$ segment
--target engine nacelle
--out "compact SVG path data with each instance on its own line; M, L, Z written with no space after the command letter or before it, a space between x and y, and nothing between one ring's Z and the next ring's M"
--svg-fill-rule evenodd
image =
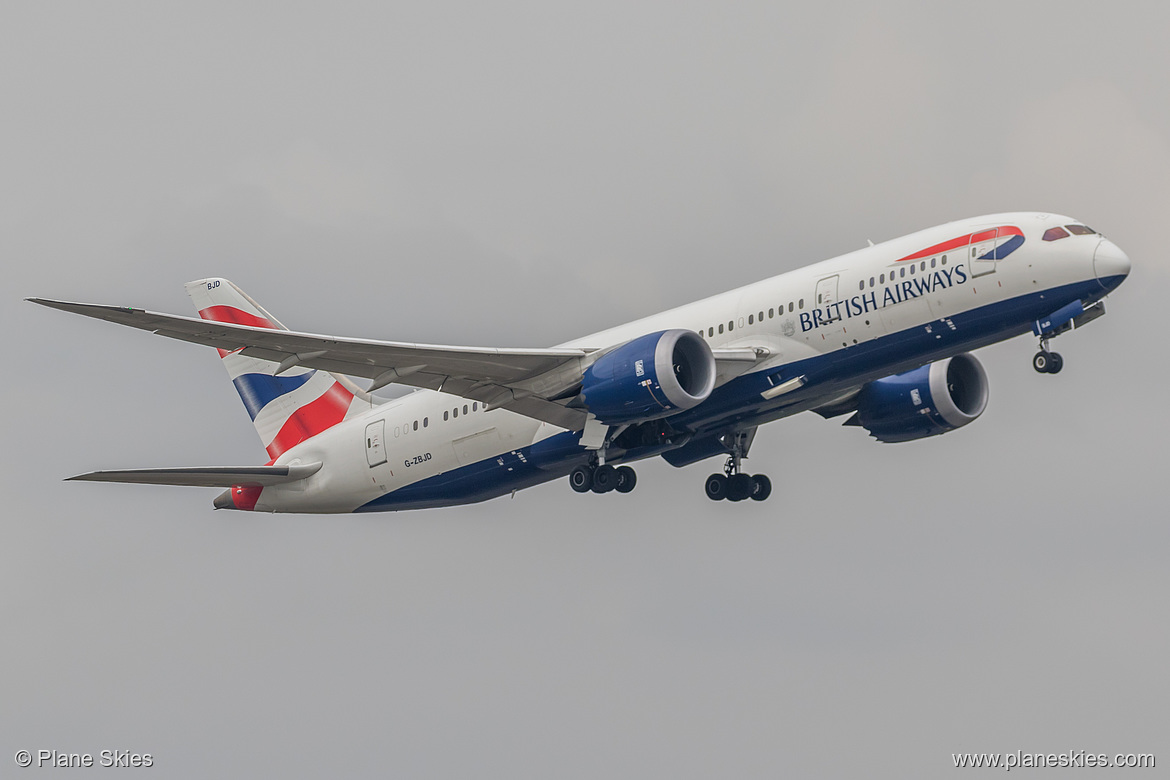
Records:
M692 330L675 329L649 334L635 339L605 354L589 367L584 374L581 393L588 409L602 422L608 424L634 423L665 417L692 408L708 398L714 387L716 368L711 350L707 343Z
M941 434L963 426L975 420L985 409L988 397L988 384L986 374L981 364L973 355L964 353L908 372L873 381L862 388L858 401L858 412L846 423L863 426L878 440L884 442L904 442Z

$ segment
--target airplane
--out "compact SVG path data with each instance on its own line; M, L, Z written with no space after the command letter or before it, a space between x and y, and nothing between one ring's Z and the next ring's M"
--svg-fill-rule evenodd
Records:
M631 463L659 455L675 468L722 456L725 466L705 479L705 493L712 500L766 500L773 490L769 477L742 469L759 425L807 411L863 428L880 443L915 441L953 431L979 418L988 400L988 375L970 351L1030 332L1040 343L1032 365L1039 373L1058 374L1064 360L1049 348L1050 339L1088 324L1105 313L1104 298L1128 277L1131 261L1117 245L1076 219L1049 213L1017 212L964 219L897 238L547 349L463 347L358 339L291 331L226 278L201 279L185 285L200 318L156 313L137 308L27 298L30 302L216 348L268 453L266 466L153 468L85 473L71 480L227 488L214 501L214 508L271 512L344 513L431 508L479 502L565 476L576 493L629 493L638 481ZM390 401L371 394L392 383L416 389ZM364 389L348 377L373 380Z

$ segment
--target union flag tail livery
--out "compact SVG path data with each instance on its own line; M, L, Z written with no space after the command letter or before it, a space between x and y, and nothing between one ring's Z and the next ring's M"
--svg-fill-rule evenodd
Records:
M1060 373L1064 360L1049 348L1050 340L1093 322L1105 313L1104 299L1127 279L1131 261L1117 245L1078 220L1052 213L1016 212L963 219L890 240L550 348L530 349L411 344L289 331L227 279L205 279L186 285L200 318L162 314L135 308L32 299L35 303L217 348L271 459L266 466L163 468L92 472L72 479L231 488L213 501L216 508L319 513L386 511L456 505L489 499L564 476L576 493L628 493L638 482L631 463L658 456L677 468L718 456L727 460L703 485L708 499L764 501L773 489L767 476L742 470L758 426L808 410L864 429L880 443L919 441L964 427L981 416L990 396L987 373L970 351L1028 333L1039 342L1031 367L1045 375ZM371 379L370 392L392 382L420 391L378 403L346 377Z
M225 368L239 395L272 462L298 444L371 407L370 397L344 378L323 371L298 369L291 363L284 372L280 364L245 354L246 349L226 350L220 347L219 352ZM210 278L186 283L185 287L202 320L276 330L288 330L242 290L226 279Z

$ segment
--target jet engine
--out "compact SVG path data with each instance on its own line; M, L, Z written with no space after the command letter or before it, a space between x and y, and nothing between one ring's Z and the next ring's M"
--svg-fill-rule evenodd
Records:
M984 411L988 397L988 384L986 374L980 362L971 354L965 353L909 371L871 382L864 386L859 394L857 412L845 424L862 426L881 442L901 442L919 439L948 432L972 422Z
M708 344L692 330L675 329L648 334L630 341L603 355L587 369L583 377L581 392L585 405L604 424L634 423L666 417L691 408L705 401L713 390L716 373L714 357Z

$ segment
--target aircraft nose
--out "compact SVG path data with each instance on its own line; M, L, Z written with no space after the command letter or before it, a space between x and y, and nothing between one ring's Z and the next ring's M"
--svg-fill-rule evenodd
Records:
M1123 282L1131 270L1131 262L1129 258L1118 246L1108 239L1102 239L1096 249L1093 260L1095 274L1100 284L1107 290L1113 290Z

